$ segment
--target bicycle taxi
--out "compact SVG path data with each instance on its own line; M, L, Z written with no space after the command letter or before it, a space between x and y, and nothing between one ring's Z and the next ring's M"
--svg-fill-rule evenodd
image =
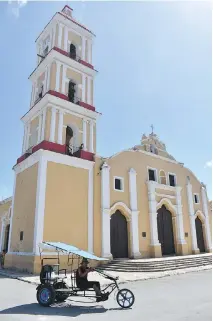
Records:
M63 302L69 297L82 297L98 299L94 289L84 289L77 287L76 280L76 272L81 263L82 258L89 260L102 261L107 261L107 259L98 257L80 249L74 246L59 242L42 242L39 246L41 262L40 283L37 287L37 301L42 306L47 307L56 302ZM103 277L111 281L106 285L102 287L101 292L105 295L107 292L107 297L115 290L117 291L116 298L118 305L122 308L128 309L134 304L135 298L133 293L128 289L120 289L118 282L118 277L111 276L103 271L99 268L95 268L94 271L98 273ZM67 265L70 266L70 286L68 283L67 269L60 269L60 254L67 255ZM47 250L57 252L57 257L43 257L43 253ZM44 264L48 261L56 260L57 264Z

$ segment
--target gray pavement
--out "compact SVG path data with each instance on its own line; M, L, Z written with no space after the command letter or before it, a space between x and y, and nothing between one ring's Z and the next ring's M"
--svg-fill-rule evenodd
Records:
M120 310L113 293L107 302L101 303L97 303L93 300L78 298L72 301L68 300L62 304L58 304L49 308L44 308L38 305L36 298L36 286L28 283L0 276L0 321L63 321L71 319L94 321L98 320L123 321L135 320L156 321L208 321L212 320L212 315L211 311L212 299L211 294L212 274L211 270L203 271L171 276L157 279L132 282L121 285L122 288L129 288L134 292L136 299L134 306L129 310Z

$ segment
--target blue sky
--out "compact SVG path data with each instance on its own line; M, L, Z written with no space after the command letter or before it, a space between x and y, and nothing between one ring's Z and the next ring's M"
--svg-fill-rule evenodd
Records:
M97 139L98 155L107 156L140 143L142 133L150 133L150 125L154 124L154 130L165 143L169 153L192 170L200 180L206 183L211 198L211 98L211 4L206 2L88 2L25 2L21 4L14 3L0 2L0 37L1 41L0 62L1 113L0 140L1 151L0 164L0 198L11 196L13 185L13 173L12 168L21 153L23 129L20 119L29 108L31 87L28 77L36 65L35 39L56 11L60 11L66 3L74 9L74 17L96 33L93 61L99 72L95 83L95 108L103 114L98 124Z

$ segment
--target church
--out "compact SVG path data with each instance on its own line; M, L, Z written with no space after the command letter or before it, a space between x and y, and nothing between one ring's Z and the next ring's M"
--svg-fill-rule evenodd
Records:
M94 67L93 54L94 33L74 19L72 9L66 5L61 12L57 12L45 27L36 40L37 66L29 77L32 84L31 99L29 109L22 118L24 129L22 151L14 166L14 185L12 197L0 202L0 250L7 249L5 268L14 267L34 273L40 272L39 243L43 241L58 241L74 245L82 249L106 258L157 258L167 255L186 255L212 251L211 235L211 210L205 185L199 181L191 171L169 154L165 145L154 132L153 127L148 135L143 135L139 144L107 158L100 157L96 150L96 123L101 115L94 106L94 80L97 72Z

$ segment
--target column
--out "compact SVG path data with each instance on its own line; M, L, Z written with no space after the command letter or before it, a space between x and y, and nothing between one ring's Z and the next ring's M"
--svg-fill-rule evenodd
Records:
M43 91L42 95L43 97L46 92L47 84L48 70L48 66L46 66L45 70L45 74L43 84Z
M60 65L57 61L56 63L56 80L55 91L58 92L59 92L60 84Z
M87 150L87 120L85 119L83 119L83 140L84 150Z
M56 29L56 24L53 28L52 33L51 46L52 49L55 45L55 41Z
M191 230L192 244L192 252L195 253L199 253L199 250L197 244L197 239L195 223L194 207L193 205L192 186L190 182L190 178L188 176L187 181L187 187L186 185L187 190L188 206L189 211L190 225Z
M62 90L61 90L64 95L66 95L65 89L66 87L66 81L65 83L66 77L67 67L64 65L62 65L62 88L61 86Z
M83 35L82 37L82 58L81 56L82 60L86 61L85 60L85 56L86 46L86 39Z
M88 63L91 64L92 64L92 45L91 40L89 40L87 41L88 47Z
M150 228L151 242L150 246L160 246L160 244L158 238L157 219L156 198L155 200L155 183L151 181L148 181L148 194L149 210Z
M94 133L93 128L94 130L94 125L93 121L90 121L90 144L89 151L92 153L94 153L94 145L93 147L94 143L93 145L94 137Z
M26 125L24 125L24 134L23 139L22 152L23 154L25 152L25 148L26 140L26 136L27 132L26 134L27 128L26 130Z
M58 39L58 48L61 48L62 46L62 31L63 27L62 24L59 24Z
M91 101L91 77L87 77L87 102L90 106L92 104Z
M45 89L44 94L49 91L50 85L50 71L51 65L48 65L46 68L46 74L47 72L46 76Z
M42 122L41 137L41 141L45 140L45 131L46 117L46 107L43 111L42 116Z
M30 105L32 108L32 106L34 102L34 94L35 90L35 86L33 83L32 88L31 97L31 101Z
M85 74L82 74L82 101L85 102L86 102L86 78Z
M51 115L51 119L50 134L50 140L51 142L55 142L55 133L56 117L56 108L54 107L52 107Z
M68 43L68 29L65 25L64 30L64 51L66 51L67 53L68 49L67 51Z
M139 240L138 221L138 214L139 214L137 202L137 174L136 172L132 167L129 171L129 185L130 201L130 205L132 213L131 214L131 223L130 221L131 227L132 255L134 258L142 256L139 250Z
M101 198L102 218L102 256L106 258L110 258L111 256L110 241L110 167L105 162L102 166L101 173Z
M211 236L209 220L208 205L208 203L206 189L203 185L201 191L202 198L203 210L205 217L205 227L206 241L207 251L209 251L209 253L212 249L212 245Z
M30 123L28 123L27 126L27 131L26 142L25 151L29 148L29 144L30 132Z
M59 117L58 130L58 144L62 144L63 132L63 113L60 109L59 113Z
M176 186L176 201L177 207L176 205L177 210L176 214L177 224L177 243L180 244L186 244L184 233L183 216L182 210L181 193L182 188L178 186L177 188Z
M39 115L39 120L38 131L37 144L40 143L41 139L41 133L42 119L42 114Z

